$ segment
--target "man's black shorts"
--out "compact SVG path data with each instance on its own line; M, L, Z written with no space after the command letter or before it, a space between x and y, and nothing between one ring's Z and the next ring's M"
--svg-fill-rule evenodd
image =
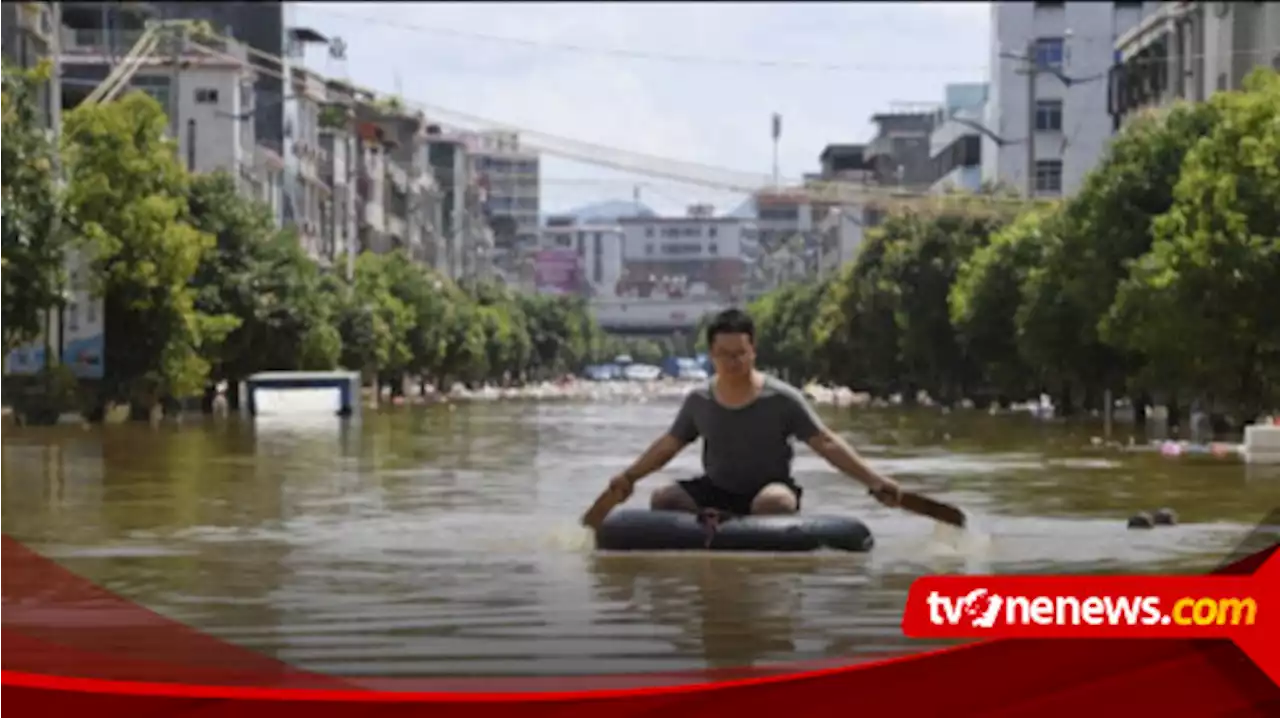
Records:
M678 482L679 486L685 491L700 509L712 509L740 516L749 515L755 495L746 495L736 494L713 484L707 477L703 476ZM798 511L803 492L802 488L792 479L784 479L776 482L787 486L795 494Z

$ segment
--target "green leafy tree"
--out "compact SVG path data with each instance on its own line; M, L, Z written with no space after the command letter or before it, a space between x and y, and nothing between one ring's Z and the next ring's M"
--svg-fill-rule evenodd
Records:
M137 91L109 104L84 104L66 115L64 131L69 207L77 230L90 247L95 279L105 304L105 389L107 399L129 399L147 405L165 396L180 397L196 395L203 387L209 368L202 352L207 345L220 342L239 322L234 316L205 314L195 308L196 291L190 283L205 252L213 246L215 239L192 225L188 209L188 178L176 155L174 143L165 137L168 121L161 106L148 95Z
M1113 301L1118 283L1126 276L1128 263L1146 252L1152 241L1152 219L1169 210L1186 151L1216 122L1217 111L1209 104L1187 105L1152 112L1131 122L1113 142L1100 165L1086 178L1080 192L1064 204L1061 231L1048 238L1040 266L1030 273L1026 287L1026 301L1020 313L1019 328L1023 352L1032 363L1044 369L1044 379L1057 394L1057 401L1064 414L1074 409L1076 402L1071 387L1081 387L1095 403L1102 387L1117 383L1115 373L1131 372L1143 357L1120 352L1099 337L1098 326Z
M2 145L3 203L3 350L6 355L16 347L35 338L43 328L43 312L59 305L64 278L63 271L66 233L59 230L62 208L62 194L58 186L55 167L57 148L47 127L40 104L42 88L47 88L50 73L47 63L29 71L6 63L3 67L3 141Z
M981 381L1001 398L1001 403L1026 397L1036 383L1032 367L1020 353L1018 343L1017 312L1023 301L1023 290L1029 275L1039 264L1049 236L1058 229L1054 225L1060 215L1053 211L1031 211L1020 217L1008 227L996 233L988 244L980 248L961 265L949 293L949 309L959 343L967 354L981 369Z
M266 206L238 194L235 179L224 172L193 176L190 185L189 205L195 227L215 238L215 246L204 255L193 282L198 291L196 308L205 314L233 316L240 322L221 344L206 344L206 356L213 367L212 378L237 382L253 372L269 370L330 370L337 365L342 343L334 322L334 299L327 291L319 266L305 254L293 233L277 231Z
M1184 159L1171 208L1155 220L1155 241L1123 281L1102 327L1104 337L1118 346L1144 354L1150 364L1145 378L1170 386L1190 386L1215 396L1228 398L1251 413L1280 398L1280 304L1274 297L1280 285L1280 75L1264 70L1251 75L1246 91L1214 94L1205 113L1218 117L1206 134L1197 140Z
M379 255L365 251L356 259L352 284L340 293L338 323L342 341L342 363L348 368L362 372L368 377L381 377L400 374L411 363L412 357L408 339L413 326L413 311L393 293L393 275L389 267L402 259L395 255Z
M892 247L891 235L877 229L869 233L854 262L845 265L836 277L820 305L814 332L815 342L824 375L837 384L882 395L891 394L901 388L902 364L899 352L899 331L896 319L897 301L896 288L888 275L886 258Z
M813 328L828 287L826 282L787 285L761 297L746 309L756 323L758 360L760 364L784 373L797 382L818 377L820 372L813 334Z
M406 338L409 360L403 367L405 372L423 377L438 375L445 357L449 332L446 321L449 303L469 301L457 287L425 266L412 262L405 254L397 253L394 260L381 264L389 274L390 291L411 313L411 328Z

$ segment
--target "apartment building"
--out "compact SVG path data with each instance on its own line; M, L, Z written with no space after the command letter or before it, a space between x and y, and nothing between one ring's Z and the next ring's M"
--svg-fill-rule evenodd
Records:
M758 240L754 221L731 217L688 216L671 218L619 218L623 234L622 253L623 267L615 293L618 297L652 298L715 297L727 302L737 302L745 299L750 265L759 254Z
M992 133L983 137L980 149L983 181L1005 184L1039 196L1069 195L1078 189L1086 174L1097 165L1112 135L1113 121L1108 112L1108 83L1115 41L1161 4L1150 2L992 2L989 93L984 124Z
M296 107L296 121L287 121L286 133L291 139L290 147L296 170L295 206L293 223L301 245L314 260L329 266L337 258L328 238L332 236L332 229L329 225L332 219L332 188L322 177L321 166L330 162L321 143L320 113L327 102L327 84L322 77L301 68L292 68L290 91Z
M488 207L495 230L496 249L504 250L519 246L530 247L537 243L539 236L540 204L540 163L538 154L522 149L518 133L502 131L472 133L466 136L471 176L486 190Z
M330 233L324 240L324 245L335 266L341 266L349 278L354 271L354 260L359 250L359 209L357 189L359 172L358 139L355 124L356 89L344 82L329 79L325 84L325 98L318 117L318 136L321 155L319 170L320 179L329 188L328 219L326 225Z
M986 129L983 125L988 88L987 83L960 83L947 85L945 102L936 119L929 140L930 159L933 164L930 191L935 194L956 191L977 192L982 186L981 162L982 136Z
M1117 39L1115 46L1115 64L1110 71L1108 106L1115 130L1141 109L1166 105L1177 100L1204 101L1216 91L1239 89L1249 73L1258 66L1280 69L1280 4L1256 2L1172 2L1162 4L1137 25Z
M581 224L575 217L550 217L540 233L538 244L532 255L532 268L535 289L540 292L563 293L580 293L595 297L618 297L623 288L625 230L620 225L612 223Z
M427 164L438 188L439 219L436 225L438 251L433 265L440 271L453 279L492 276L494 267L494 234L490 225L490 214L487 208L487 190L473 177L468 133L445 132L439 125L427 125L424 150Z

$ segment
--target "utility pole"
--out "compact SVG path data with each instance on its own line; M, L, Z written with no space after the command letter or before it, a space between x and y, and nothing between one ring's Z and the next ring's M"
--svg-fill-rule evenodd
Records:
M61 57L63 49L61 45L62 9L61 3L51 3L52 23L54 30L50 43L52 65L48 88L50 112L48 118L52 130L53 140L52 164L57 204L50 221L50 238L56 241L62 232L61 215L63 196L66 184L61 154L61 74L62 70ZM67 288L60 288L57 310L57 359L60 364L63 357L64 333L67 292ZM47 311L45 325L45 367L51 368L54 360L52 344L52 338L54 322L51 311ZM68 250L64 248L64 266Z
M1037 56L1037 42L1033 39L1028 44L1024 55L1003 52L999 54L1001 58L1016 60L1025 64L1025 68L1018 71L1027 74L1028 84L1028 129L1026 138L1027 148L1027 167L1026 190L1029 199L1036 195L1035 179L1036 155L1035 156L1037 77L1042 73L1050 74L1058 78L1068 91L1074 86L1106 79L1109 74L1105 72L1085 77L1075 77L1067 75L1062 67L1053 66L1048 63L1041 64ZM1065 42L1073 35L1069 29L1065 33L1062 60L1065 66L1067 55Z
M172 46L172 72L169 97L170 101L168 110L170 117L171 134L175 141L180 143L181 139L180 131L179 108L181 101L180 84L183 58L185 47L187 29L185 24L178 24L170 30Z
M1036 195L1036 133L1037 103L1036 99L1037 77L1040 70L1035 53L1037 43L1033 40L1027 44L1026 55L1028 65L1026 69L1028 100L1028 124L1026 148L1027 159L1026 170L1026 191L1028 199L1034 199Z
M780 187L779 168L779 143L782 127L782 119L781 115L775 112L772 116L771 134L772 136L772 176L774 189L776 190Z

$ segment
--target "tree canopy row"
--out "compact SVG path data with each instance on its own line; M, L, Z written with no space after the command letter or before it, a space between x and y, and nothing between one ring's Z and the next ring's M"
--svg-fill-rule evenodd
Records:
M1123 128L1077 194L1048 208L1001 210L999 203L949 204L945 210L895 212L868 234L857 258L825 282L783 287L757 300L750 309L759 324L761 361L791 375L909 400L921 391L944 403L967 399L1008 402L1050 394L1061 413L1100 408L1105 393L1129 398L1140 411L1157 398L1173 410L1196 401L1244 421L1280 404L1280 75L1263 68L1252 75L1244 91L1216 93L1209 101L1152 111Z

